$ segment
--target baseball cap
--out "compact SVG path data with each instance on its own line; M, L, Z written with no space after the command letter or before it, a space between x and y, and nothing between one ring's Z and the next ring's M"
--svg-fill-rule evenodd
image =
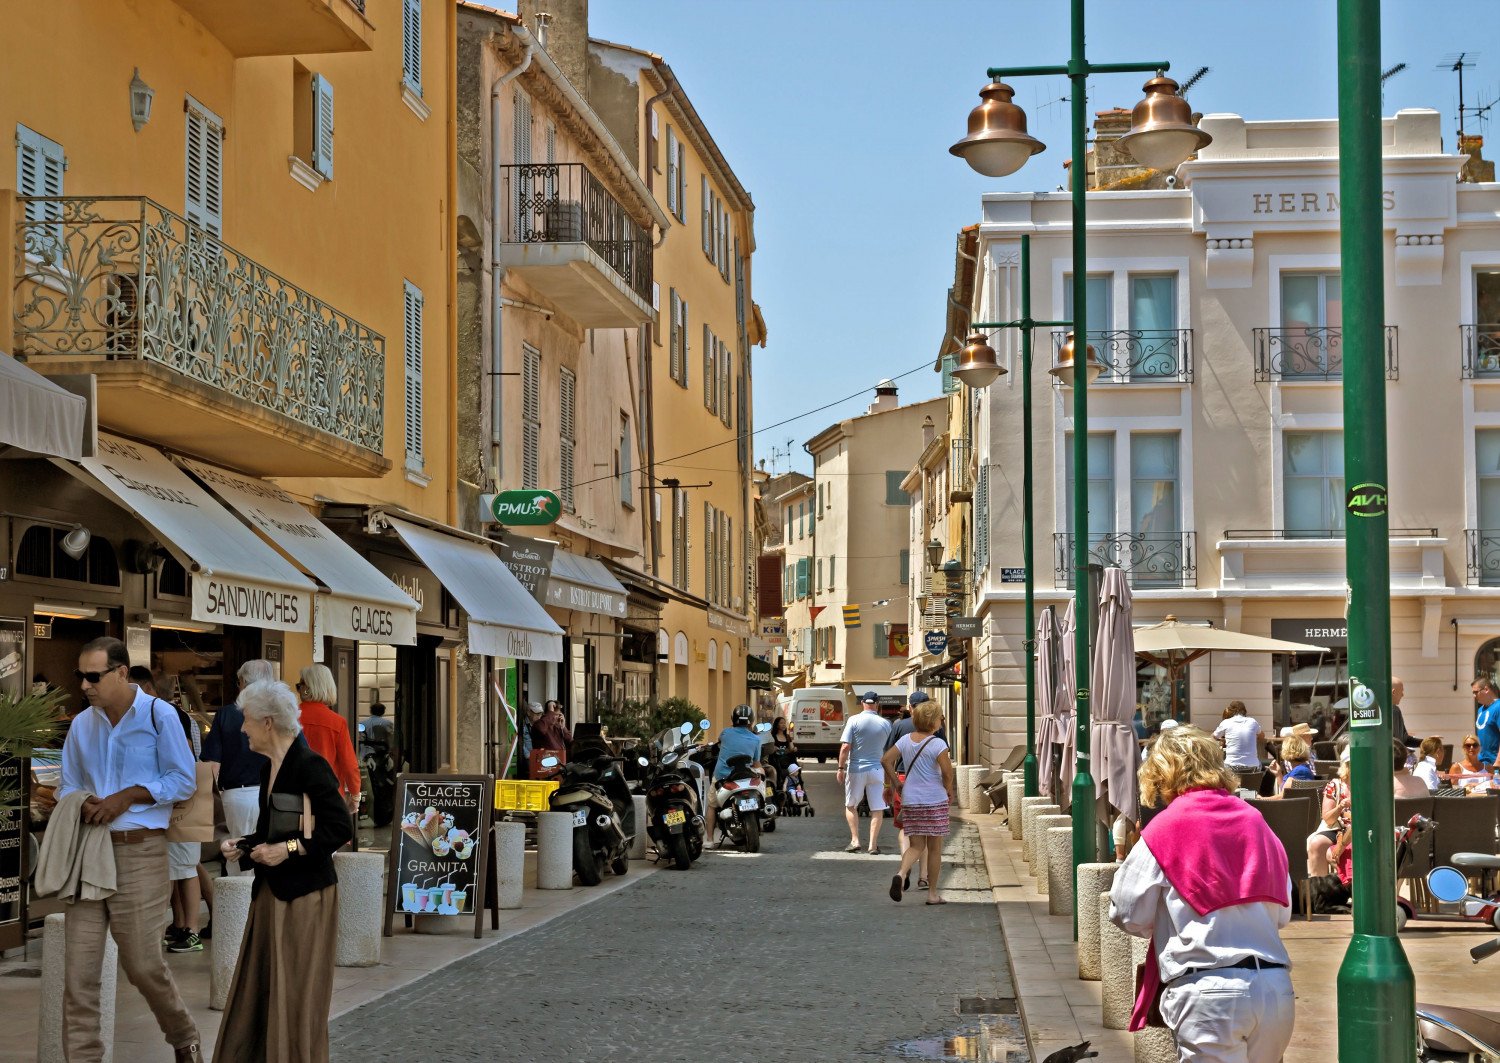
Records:
M913 691L908 698L908 704L914 706L930 701L929 695L922 691Z
M873 692L866 692L860 699L862 704L878 704L879 699L877 694Z

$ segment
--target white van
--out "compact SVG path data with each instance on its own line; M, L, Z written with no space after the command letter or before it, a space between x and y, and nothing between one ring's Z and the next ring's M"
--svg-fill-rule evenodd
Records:
M800 756L817 758L820 763L837 756L846 716L854 710L852 697L839 687L811 687L796 690L777 697L778 715L786 719Z

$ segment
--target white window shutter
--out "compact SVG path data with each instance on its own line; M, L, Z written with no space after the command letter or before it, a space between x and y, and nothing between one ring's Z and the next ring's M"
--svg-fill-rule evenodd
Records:
M976 519L974 552L975 558L974 573L976 585L980 576L989 565L989 538L990 510L989 463L983 463L980 467L976 485L975 500Z
M713 223L712 211L711 192L708 178L706 174L701 176L701 206L702 228L701 241L704 252L712 257L714 250Z
M189 221L216 235L222 235L222 163L223 129L221 119L189 97L186 104L185 215Z
M518 89L514 92L513 123L513 162L518 165L529 165L532 161L531 139L532 123L532 106L529 96Z
M715 346L714 338L705 322L703 329L703 363L704 377L703 382L705 406L712 412L715 408L715 400L716 376L713 361Z
M405 372L404 405L406 444L406 463L408 467L419 471L423 465L423 383L422 376L423 326L423 296L420 290L409 282L405 282L404 295L404 368Z
M540 402L541 357L539 351L523 345L523 420L522 489L534 489L539 488Z
M704 503L703 509L704 513L705 557L705 596L711 603L716 597L714 560L715 538L715 524L712 505Z
M688 387L690 378L689 363L690 344L688 342L688 330L689 318L687 301L679 298L678 308L680 317L681 371L681 377L680 382L684 388Z
M669 357L669 376L676 381L680 375L680 364L681 354L678 330L679 312L678 306L679 302L675 289L669 289L669 312L668 335Z
M667 204L669 212L676 215L678 211L679 196L678 149L676 136L672 128L668 125L667 132Z
M564 367L560 372L560 408L559 412L560 442L560 495L564 508L571 512L575 510L576 498L574 489L576 432L576 374Z
M422 94L422 62L421 49L422 45L421 0L404 0L403 25L403 80L408 87L419 96Z
M314 74L312 78L313 104L313 152L312 167L328 179L333 179L334 111L333 86L322 74Z

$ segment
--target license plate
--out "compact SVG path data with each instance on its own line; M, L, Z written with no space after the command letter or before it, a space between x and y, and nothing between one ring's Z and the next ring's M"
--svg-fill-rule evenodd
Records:
M588 813L586 809L579 809L574 812L574 826L586 826L588 823Z
M665 823L669 826L680 825L685 823L686 818L685 813L681 810L671 810L666 813L664 819Z
M739 811L754 811L758 806L758 802L754 799L740 799L737 804Z

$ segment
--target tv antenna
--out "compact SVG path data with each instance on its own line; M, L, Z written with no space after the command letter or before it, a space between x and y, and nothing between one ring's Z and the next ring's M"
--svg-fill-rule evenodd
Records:
M1192 87L1193 87L1211 72L1211 68L1207 66L1200 66L1195 73L1190 76L1186 81L1181 84L1179 92L1184 98Z
M1382 107L1384 103L1384 87L1387 81L1396 75L1408 68L1406 62L1398 62L1386 70L1381 74L1380 81L1382 88Z
M1466 51L1446 58L1437 68L1457 73L1459 88L1459 103L1457 113L1458 132L1461 143L1465 136L1465 120L1468 115L1480 122L1486 121L1488 113L1495 105L1497 101L1493 99L1486 103L1470 106L1465 103L1464 78L1464 70L1474 68L1477 64L1472 60L1477 60L1479 53Z

